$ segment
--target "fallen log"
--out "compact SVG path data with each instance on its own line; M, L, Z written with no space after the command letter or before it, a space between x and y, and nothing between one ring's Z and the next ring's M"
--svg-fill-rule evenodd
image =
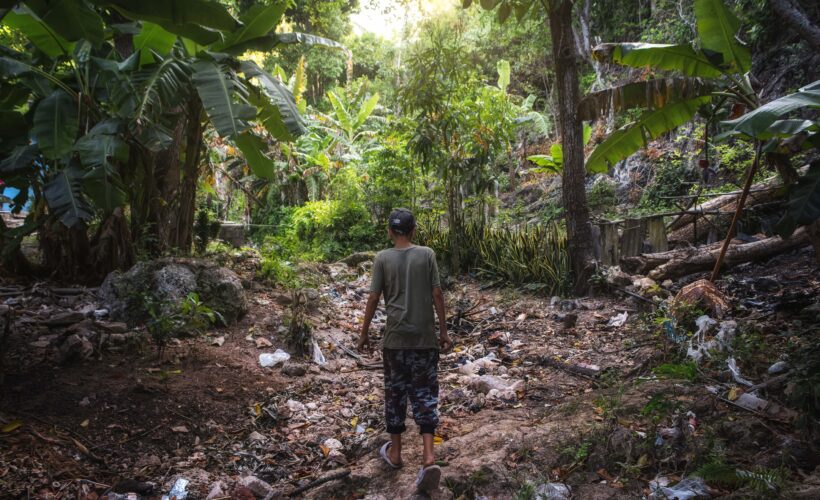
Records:
M713 267L720 252L721 242L715 244L693 248L684 248L660 253L639 255L621 258L621 267L624 271L635 274L645 274L652 279L658 281L677 278L697 272L709 270ZM777 236L745 244L734 244L729 247L725 256L724 265L728 267L747 262L765 259L793 249L809 244L809 236L805 227L800 227L790 238L785 240Z
M737 195L731 200L718 207L713 207L710 213L706 213L698 217L695 223L695 214L686 214L685 217L692 217L691 222L669 233L668 240L673 243L696 243L703 240L714 227L726 227L737 207ZM773 202L782 196L782 190L773 188L752 193L745 207L758 207ZM696 208L700 211L706 204Z
M711 199L699 205L690 208L690 211L708 212L717 210L730 212L735 208L729 209L722 208L731 204L733 207L742 192L738 191ZM759 183L753 185L750 190L755 200L760 200L759 203L763 203L766 196L771 196L772 192L776 194L778 189L782 187L782 183L777 176L773 176ZM673 232L678 230L693 223L697 214L693 213L686 213L671 223L668 229Z

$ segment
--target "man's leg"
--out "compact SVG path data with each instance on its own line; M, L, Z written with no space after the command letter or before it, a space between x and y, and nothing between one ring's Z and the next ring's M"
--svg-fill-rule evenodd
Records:
M385 400L385 418L387 430L391 438L391 445L388 451L388 456L393 464L398 465L402 463L401 454L402 444L401 435L406 429L405 422L409 381L407 375L407 371L404 361L404 352L400 350L393 350L385 349L383 353Z
M409 391L415 423L419 426L423 442L423 463L425 467L431 465L435 462L433 447L434 433L439 422L437 409L439 392L439 388L437 376L439 354L438 350L424 350L412 351L412 373L411 386Z

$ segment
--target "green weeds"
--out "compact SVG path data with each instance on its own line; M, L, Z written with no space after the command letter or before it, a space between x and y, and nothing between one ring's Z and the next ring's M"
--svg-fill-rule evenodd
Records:
M523 226L519 228L493 227L474 222L463 223L464 232L463 239L462 266L474 270L483 278L495 284L515 286L530 291L553 295L565 293L570 283L569 258L567 251L565 231L557 225ZM450 231L438 223L420 224L418 235L419 243L433 248L442 262L448 262L450 249Z

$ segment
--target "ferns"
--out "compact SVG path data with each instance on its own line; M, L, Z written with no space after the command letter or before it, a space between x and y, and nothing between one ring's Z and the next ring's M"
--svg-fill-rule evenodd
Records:
M767 496L781 492L786 487L788 471L782 468L772 469L757 467L752 470L739 469L727 463L724 448L721 443L716 443L708 461L699 467L693 474L707 482L731 488L747 488L758 495Z

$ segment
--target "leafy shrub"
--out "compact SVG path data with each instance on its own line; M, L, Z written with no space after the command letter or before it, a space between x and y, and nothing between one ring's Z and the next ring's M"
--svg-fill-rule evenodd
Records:
M168 341L175 336L186 335L199 335L218 322L225 324L224 319L220 313L212 309L203 303L197 294L192 292L187 295L185 299L176 304L161 300L151 293L142 297L143 303L149 314L149 319L146 323L146 328L157 347L158 355L161 356Z
M640 199L639 206L645 208L668 209L674 207L670 200L663 198L670 196L679 196L687 194L690 184L698 181L699 173L688 167L682 158L680 152L670 152L665 155L657 165L652 179L645 188Z
M283 260L274 254L269 254L263 257L261 267L259 271L259 275L267 279L272 283L276 285L280 285L286 288L294 288L297 274L293 264L289 261Z
M266 238L263 244L263 255L268 256L272 254L279 258L291 259L329 261L341 258L353 252L376 248L382 239L383 232L379 231L364 206L354 202L344 202L337 200L311 201L300 207L283 209L281 220L275 234Z
M568 256L565 231L557 225L522 226L518 228L486 226L477 222L463 223L464 233L462 241L465 249L462 258L465 269L475 271L481 276L499 285L519 286L525 289L550 294L560 294L566 291L570 281ZM449 262L450 232L444 225L428 222L419 223L418 242L434 249L440 261Z
M618 200L615 182L607 176L599 176L593 184L587 195L587 199L590 209L594 212L602 213L610 211L618 205Z
M197 211L194 225L195 245L196 252L201 254L205 252L210 241L216 237L219 231L220 225L219 221L215 218L214 214L208 210L202 208Z

